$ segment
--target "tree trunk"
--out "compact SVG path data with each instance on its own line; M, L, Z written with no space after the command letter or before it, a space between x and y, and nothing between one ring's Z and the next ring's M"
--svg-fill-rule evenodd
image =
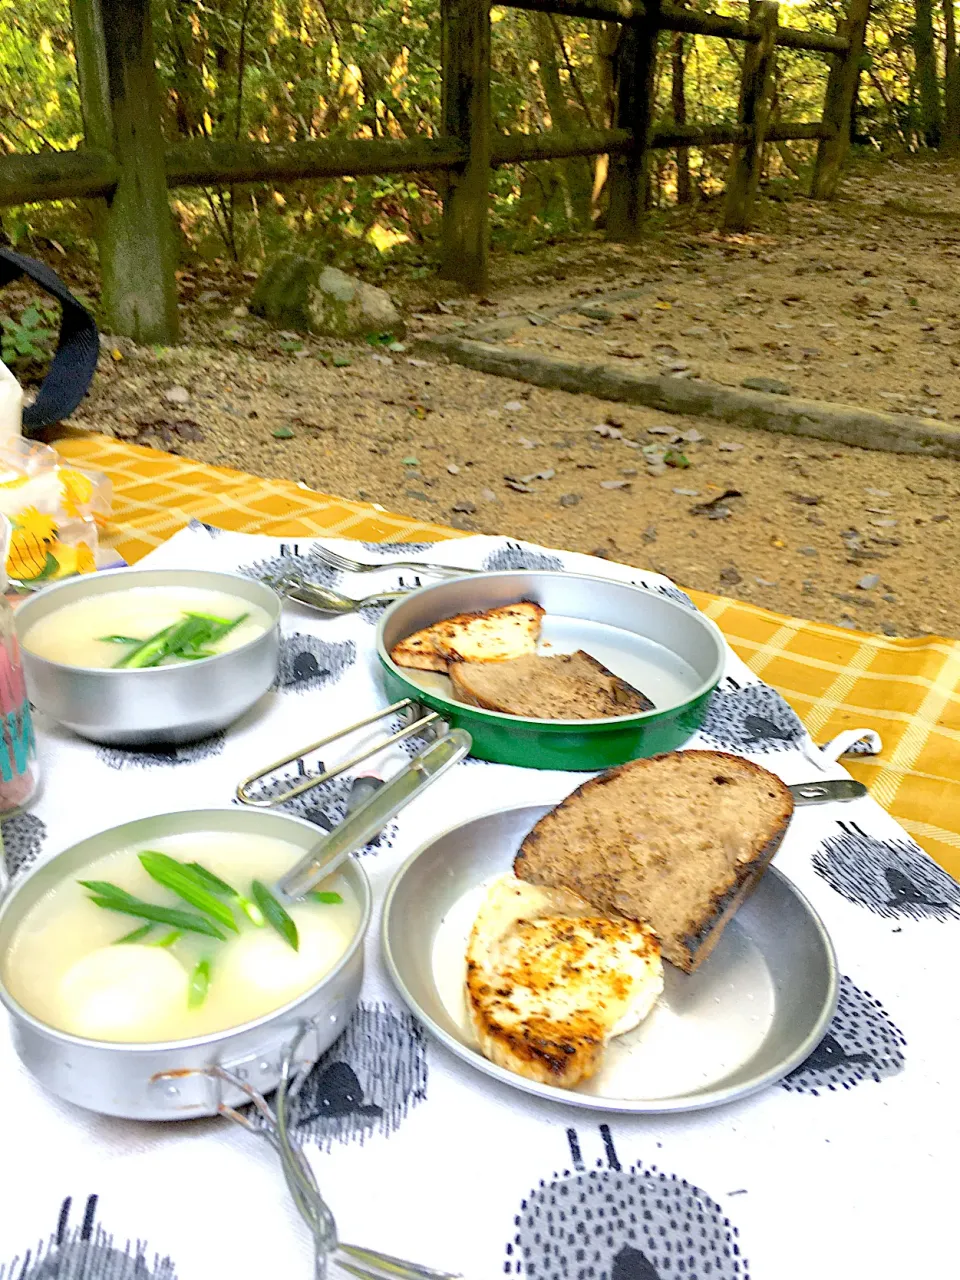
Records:
M915 25L913 38L921 119L921 130L926 146L933 148L939 147L941 139L943 122L940 89L937 71L937 59L933 20L933 0L915 0Z
M945 150L955 155L960 149L960 64L957 51L954 0L943 0L943 6L945 25L945 79L944 90L945 108L942 144Z
M676 124L683 125L687 123L685 84L685 38L683 33L677 32L672 38L671 57L672 74L671 97L673 118ZM690 147L682 146L676 150L677 180L677 200L679 204L690 204L692 199L692 188L690 168Z
M548 15L537 13L532 15L535 23L539 76L550 115L553 129L568 133L575 129L560 79L556 35ZM566 186L573 220L578 223L588 223L590 215L592 180L589 161L582 158L573 158L556 164L559 179Z
M593 57L600 88L602 107L602 128L613 128L616 105L615 84L615 67L616 53L622 29L618 23L591 23ZM609 175L609 156L598 155L595 162L592 198L593 218L596 226L602 228L606 221L606 212L601 206L601 200Z

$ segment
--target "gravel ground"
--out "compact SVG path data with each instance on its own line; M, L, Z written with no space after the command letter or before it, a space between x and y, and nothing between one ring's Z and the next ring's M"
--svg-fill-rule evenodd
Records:
M960 579L960 463L861 450L683 418L506 381L416 354L416 336L559 305L635 285L645 291L634 320L620 318L588 328L530 325L538 347L605 357L619 345L648 365L670 360L735 385L750 375L779 378L799 393L955 417L960 310L953 310L960 235L944 234L960 207L960 165L890 163L857 169L834 206L764 201L756 235L720 239L715 206L658 218L646 243L623 250L591 234L525 255L496 255L490 296L480 301L451 297L449 285L395 276L386 283L411 316L411 336L403 351L339 344L272 330L246 313L250 275L222 267L180 273L184 345L155 350L108 338L94 390L72 424L261 474L301 480L312 487L472 530L503 533L613 557L666 572L684 586L735 596L779 611L893 635L960 634L960 601L945 586ZM675 465L649 470L642 446L669 445Z

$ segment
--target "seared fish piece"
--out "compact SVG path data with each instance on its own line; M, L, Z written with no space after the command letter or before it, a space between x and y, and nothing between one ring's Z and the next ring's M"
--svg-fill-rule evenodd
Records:
M597 1073L607 1041L634 1028L650 1013L664 986L659 944L650 927L638 921L604 917L585 900L567 889L535 886L507 874L493 883L476 919L468 942L466 994L470 1019L484 1055L498 1065L539 1082L569 1088Z

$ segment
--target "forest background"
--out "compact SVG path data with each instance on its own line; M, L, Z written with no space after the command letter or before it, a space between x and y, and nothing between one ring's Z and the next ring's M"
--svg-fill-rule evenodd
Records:
M246 139L275 142L335 137L402 138L439 133L440 83L438 0L156 0L153 9L165 138ZM224 259L249 267L290 246L372 272L428 274L434 269L440 222L439 178L387 176L180 191L173 198L182 261ZM936 150L960 152L960 90L953 0L878 0L873 6L851 129L854 145L884 154ZM612 110L617 26L494 8L492 104L496 128L504 132L609 127ZM83 140L68 0L0 0L0 153L74 148ZM605 157L497 169L492 176L492 243L521 252L555 236L603 224ZM655 117L690 124L736 122L743 44L664 31L658 62ZM0 233L5 243L29 252L49 245L65 254L84 253L92 241L91 216L82 203L28 206L0 211ZM655 153L649 180L649 207L711 200L721 194L728 153L723 147ZM820 119L827 71L823 56L780 49L771 117L775 120ZM768 145L764 177L768 191L805 182L815 143ZM805 5L781 5L781 23L833 31L845 8L834 0L817 0ZM690 6L745 17L744 3Z

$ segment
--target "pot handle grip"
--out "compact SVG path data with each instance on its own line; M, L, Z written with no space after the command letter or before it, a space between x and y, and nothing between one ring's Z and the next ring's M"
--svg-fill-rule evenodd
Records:
M350 813L298 863L279 880L276 887L284 897L294 900L302 897L339 867L353 852L366 844L421 791L469 753L473 742L468 732L453 728L444 736L420 751L403 770L377 790L366 802Z
M826 803L832 801L848 801L864 797L869 793L863 783L849 779L833 779L789 786L796 806Z

